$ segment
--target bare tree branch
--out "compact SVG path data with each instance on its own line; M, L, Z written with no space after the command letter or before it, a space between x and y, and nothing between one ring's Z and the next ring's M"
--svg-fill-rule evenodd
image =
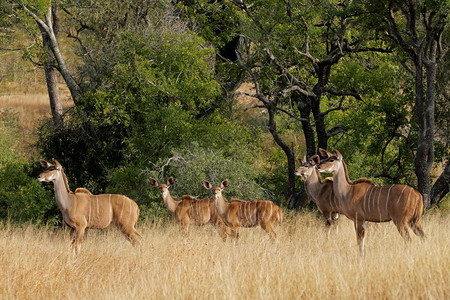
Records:
M325 87L323 91L336 96L351 96L358 100L362 100L362 99L358 92L354 89L347 91L336 91L328 87ZM342 104L342 101L341 102Z
M281 93L284 97L285 96L292 91L296 91L300 93L305 96L310 97L317 97L316 94L305 90L296 85L294 85L287 89L281 91Z

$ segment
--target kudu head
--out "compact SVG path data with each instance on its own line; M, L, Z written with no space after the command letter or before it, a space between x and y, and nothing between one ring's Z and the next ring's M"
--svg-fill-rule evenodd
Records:
M43 169L43 172L38 175L37 180L43 182L53 182L57 180L60 176L62 176L63 169L61 165L57 160L53 159L53 164L48 162L44 160L40 160L40 163Z
M333 153L331 153L323 149L319 149L319 150L321 154L324 158L317 167L320 172L327 173L333 173L337 171L342 164L342 159L343 159L342 155L337 149L333 148Z
M299 163L299 168L296 169L295 175L301 176L306 179L307 178L315 171L316 166L320 163L320 159L318 155L317 155L312 156L308 162L305 157L303 160L300 158L296 158Z
M150 179L150 184L158 188L162 196L164 196L168 194L169 192L169 187L174 184L174 179L175 178L171 177L167 179L167 183L166 184L162 183L158 183L155 179L151 178Z
M206 180L202 183L204 187L212 192L214 198L220 197L222 194L223 189L225 189L228 185L228 181L227 179L222 181L220 186L213 185L207 181Z

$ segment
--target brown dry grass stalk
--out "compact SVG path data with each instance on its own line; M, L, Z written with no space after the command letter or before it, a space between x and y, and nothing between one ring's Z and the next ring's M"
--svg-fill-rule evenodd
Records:
M273 243L260 228L244 229L238 247L229 242L223 243L216 231L212 227L192 228L189 242L185 246L184 238L176 225L160 226L140 224L139 229L144 238L141 246L134 248L115 230L89 232L78 257L73 257L69 249L68 231L53 231L29 225L18 227L7 224L0 230L0 298L19 299L274 299L448 299L450 295L450 257L447 249L450 244L450 216L428 215L422 219L427 238L424 243L414 236L412 244L405 244L392 223L370 226L367 231L366 246L366 257L360 257L357 247L352 223L342 219L338 235L332 234L328 241L323 224L311 214L304 214L286 220L282 227L277 227L278 239Z
M49 97L44 85L36 86L30 85L34 87L34 89L30 91L25 91L13 84L8 85L4 84L1 86L2 90L0 94L0 111L10 110L11 111L17 113L19 124L25 131L31 131L35 129L43 118L51 118L51 113L49 101ZM70 97L68 90L65 86L60 85L61 100L64 110L65 110L73 106L73 102Z

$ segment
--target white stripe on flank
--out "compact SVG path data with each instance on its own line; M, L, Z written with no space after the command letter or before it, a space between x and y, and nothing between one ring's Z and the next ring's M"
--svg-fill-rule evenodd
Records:
M402 197L402 195L407 186L405 185L400 194L398 199L396 203L400 202L399 201Z
M207 202L208 208L208 219L211 219L211 213L210 204L211 203Z
M109 206L110 210L109 210L110 212L110 214L109 221L110 219L109 223L113 222L112 221L112 218L113 214L111 202L111 194L109 194Z
M99 206L98 200L98 196L96 194L95 199L96 197L97 211L97 220L100 221Z
M120 217L120 221L122 220L123 212L125 203L124 205L124 201L125 202L122 198L122 207Z
M409 192L407 201L409 204L409 200L412 190L413 190L410 186L410 192ZM401 198L399 196L399 200L398 198L396 205L397 203L397 206Z
M256 203L255 201L254 210L254 222L256 225L257 219L257 206L258 200Z
M375 201L375 196L377 192L377 186L374 186L370 191L369 199L369 203L367 203L367 208L369 215L372 210L370 207L370 202L372 201ZM372 199L372 194L373 196L373 200ZM373 192L375 189L375 193Z
M273 202L269 201L270 205L270 209L269 218L270 219L272 215L272 203Z
M249 224L249 217L247 213L247 209L249 203L250 205L250 202L245 202L244 212L245 218L245 223L246 221L248 226Z
M389 195L391 190L394 186L393 184L389 189L386 199L386 208L385 206L386 210L386 212L389 216L388 209ZM403 189L402 192L403 194Z
M378 210L380 218L381 221L381 214L380 205L380 201L381 191L383 187L380 187L380 193L379 193L377 202Z
M198 212L198 208L199 204L198 206L198 201L192 201L194 209L195 216L194 220L198 220L199 213Z
M378 198L381 192L381 186L377 186L376 189L375 193L373 194L373 198L372 211L375 212L375 202L377 199L377 191L378 193Z
M88 197L89 201L89 211L88 222L90 225L91 211L91 196Z
M369 194L369 198L366 198L367 195L370 189L372 192L373 188L374 187L368 187L370 188L366 190L363 203L363 210L365 214L367 213L366 206L366 202L369 201L370 203L370 192Z
M369 212L370 210L370 205L371 197L374 187L371 187L371 189L368 197L367 206L367 210L365 209L366 212Z
M240 217L238 218L241 222L239 223L242 223L243 220L242 207L243 206L242 203L239 203L239 209Z
M132 204L131 199L127 198L129 202L130 206L130 210L129 215L130 215L130 219L131 221L132 209Z
M262 213L261 220L264 220L265 214L267 207L267 201L264 201L264 210L263 208ZM262 205L261 206L262 208Z

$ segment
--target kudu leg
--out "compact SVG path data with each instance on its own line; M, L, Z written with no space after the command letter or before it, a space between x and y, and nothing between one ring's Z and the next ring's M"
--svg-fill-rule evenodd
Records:
M399 221L395 220L393 220L395 225L397 228L401 236L402 236L405 241L410 242L411 240L408 230L407 222L403 219Z
M229 227L225 226L218 226L218 230L219 234L224 242L226 242L228 235L232 234L231 233L231 229Z
M84 233L86 228L86 224L80 224L82 225L78 225L75 230L76 231L75 235L74 246L74 250L75 254L78 254L80 251L82 241L83 243Z
M234 245L237 245L239 238L239 227L233 227L232 232L232 234L234 238Z
M361 255L364 255L364 249L365 231L365 221L361 220L355 220L354 223L357 236L357 240Z
M70 237L71 245L73 246L75 242L76 236L76 232L75 228L70 228Z
M277 235L274 230L271 224L261 223L261 227L267 232L272 239L276 239Z
M334 212L334 213L331 214L331 218L333 222L333 226L335 227L336 235L338 234L339 217L339 213Z
M127 229L123 229L122 231L127 238L130 243L134 246L138 245L140 242L140 240L142 237L137 231L134 226Z
M411 221L409 224L410 228L412 229L415 234L423 239L425 238L425 236L424 232L420 223L420 221L415 222Z

